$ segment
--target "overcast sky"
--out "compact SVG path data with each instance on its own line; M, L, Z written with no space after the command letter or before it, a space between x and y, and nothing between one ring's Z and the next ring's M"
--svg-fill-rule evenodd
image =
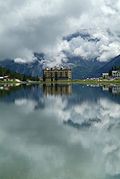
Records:
M8 0L4 1L0 0L0 59L2 60L6 58L22 59L28 61L32 61L33 52L45 52L49 58L53 59L59 62L65 56L61 53L62 49L67 51L73 55L81 56L85 59L89 60L94 57L101 61L105 61L111 58L120 54L120 0L65 0L20 0ZM101 40L98 42L92 42L85 40L80 37L75 38L69 42L62 40L62 37L71 33L78 31L85 31L82 29L86 29L90 33L93 38L98 38Z

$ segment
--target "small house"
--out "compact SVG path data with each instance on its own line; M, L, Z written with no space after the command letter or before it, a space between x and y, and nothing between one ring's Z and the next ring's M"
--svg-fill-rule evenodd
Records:
M120 71L116 70L114 71L112 71L112 77L115 78L120 78Z
M104 78L108 78L109 77L109 73L102 73L102 77Z

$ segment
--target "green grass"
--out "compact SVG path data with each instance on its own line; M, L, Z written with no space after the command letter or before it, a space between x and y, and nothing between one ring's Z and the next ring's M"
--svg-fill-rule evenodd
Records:
M26 84L88 84L99 85L97 84L104 85L108 85L106 84L110 85L113 84L120 85L120 79L116 80L117 79L113 80L103 80L105 79L98 80L94 79L96 80L88 80L90 79L83 80L78 79L74 80L60 80L52 82L52 83L48 81L49 82L37 81L23 82L20 83L23 84L23 83ZM0 84L18 84L18 82L14 81L10 82L12 81L0 81Z
M103 85L110 84L119 84L120 86L120 80L73 80L73 83L84 84L97 84L95 85L99 84Z
M60 80L56 82L52 82L54 85L55 83L59 84L63 83L64 85L64 83L69 84L67 83L74 84L91 84L95 85L100 84L102 85L107 84L119 84L120 86L120 79L118 80L103 80L105 79L99 80L94 79L96 80L83 80L77 79L75 80L68 80L70 81L66 80ZM39 83L46 84L51 84L51 82L42 82L42 81Z

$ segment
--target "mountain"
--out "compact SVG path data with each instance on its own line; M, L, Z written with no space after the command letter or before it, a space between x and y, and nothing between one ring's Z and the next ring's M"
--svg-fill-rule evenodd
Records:
M43 61L45 60L44 54L43 53L37 54L39 53L34 53L34 55L36 58L33 62L25 63L20 63L13 61L15 60L8 59L1 61L0 62L0 66L4 67L12 71L23 74L29 76L34 76L32 77L38 76L42 76L42 70L44 63Z
M87 29L83 29L80 31L72 34L66 35L68 36L63 37L63 40L67 40L68 42L72 40L74 38L81 37L81 38L90 42L90 41L95 42L101 41L99 40L101 39L94 37L92 37L90 33L90 31L89 33Z
M116 57L109 60L107 61L109 62L100 62L95 59L87 60L83 60L82 58L78 57L72 57L68 58L70 63L71 60L74 65L73 66L73 77L76 78L76 77L79 78L96 77L100 77L103 72L110 72L108 71L112 69L112 67L116 66L120 66L120 55ZM79 38L79 37L88 42L96 43L100 41L100 39L95 37L90 34L92 34L90 30L89 30L84 29L80 31L69 35L63 38L63 40L65 40L69 42L73 40L74 39Z
M108 72L113 68L111 67L120 66L120 55L112 59L107 63L98 69L93 72L93 76L97 76L96 77L101 75L101 74L105 72Z
M68 62L63 63L63 66L69 66L73 69L72 70L73 79L81 79L91 77L99 77L104 72L108 72L115 66L120 66L120 55L112 59L108 62L100 62L96 60L84 60L80 57L74 57L76 56L68 57ZM42 71L43 67L45 64L45 55L42 53L36 53L33 55L37 58L32 62L28 63L18 63L13 60L5 59L7 60L0 61L0 66L4 67L14 72L20 73L25 75L34 77L41 76L42 76Z
M70 66L71 63L72 65L71 64L73 75L73 79L80 79L80 78L82 79L90 77L92 77L93 72L95 71L106 64L106 62L100 62L96 60L85 60L80 57L69 57L68 60L68 65Z
M107 72L112 69L113 66L120 66L120 55L112 59L108 62L102 62L98 61L95 59L86 60L82 58L79 56L74 56L64 51L65 54L68 59L68 61L63 63L62 65L65 67L69 67L68 66L72 68L73 79L80 79L91 77L100 77L103 72ZM46 58L44 53L34 53L34 57L35 57L33 61L28 63L21 63L16 62L13 60L8 59L1 61L0 62L0 66L4 67L12 71L23 74L28 76L32 76L34 77L38 76L42 76L42 70L46 63ZM74 38L80 37L84 40L91 42L96 43L100 41L100 39L98 38L93 37L88 31L84 29L82 31L71 34L62 38L65 40L69 42Z
M12 71L7 68L3 67L0 66L0 72L1 80L5 81L3 80L5 80L5 76L9 78L8 80L12 79L10 80L18 79L22 81L24 81L31 80L36 81L40 79L36 77L33 77L19 73L16 72L12 70Z
M13 60L5 59L7 60L0 61L0 66L4 67L12 71L23 74L29 76L35 77L38 76L42 76L42 70L45 63L45 55L40 53L34 53L34 55L36 58L33 62L27 63L20 63L16 62ZM96 60L89 61L85 60L84 61L81 57L77 57L71 56L73 57L68 57L68 62L63 63L63 66L66 67L70 66L72 68L73 74L73 79L86 78L90 76L91 76L92 72L101 67L106 63L102 63Z

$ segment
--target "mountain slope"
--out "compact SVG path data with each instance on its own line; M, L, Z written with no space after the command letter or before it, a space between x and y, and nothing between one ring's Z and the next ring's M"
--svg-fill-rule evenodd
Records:
M95 76L99 76L103 73L105 72L109 72L110 69L111 71L112 67L116 66L120 66L120 55L112 59L107 63L98 69L93 72L94 77Z
M118 56L107 62L100 62L96 60L90 60L92 61L84 60L80 57L68 57L68 62L64 63L63 66L70 66L72 69L73 75L73 79L85 78L90 77L100 77L103 72L107 72L112 69L112 67L116 66L120 66L120 56ZM0 66L4 67L12 71L23 74L29 76L42 76L42 71L44 64L45 58L43 54L35 53L36 60L30 63L17 63L13 60L8 60L0 61Z
M8 59L1 61L0 62L0 66L4 67L12 71L23 74L29 76L41 76L42 74L42 70L44 63L41 61L44 60L44 54L40 53L42 54L34 53L34 55L36 58L37 59L32 62L28 63L17 63L13 60Z
M42 76L42 70L44 65L45 59L44 55L42 54L35 53L36 60L30 63L17 63L13 60L8 60L0 61L0 66L4 67L12 71L23 74L29 76L34 76L32 77L38 76ZM95 60L90 61L84 60L80 57L68 57L68 62L63 63L63 66L66 67L70 66L72 68L73 74L73 79L86 78L90 76L91 76L92 72L105 64L106 63L97 62L99 61Z
M73 79L77 79L82 78L82 79L84 78L91 77L93 72L101 67L107 63L105 62L100 62L96 60L90 60L92 61L88 60L84 60L80 57L69 57L68 64L70 66L69 64L73 64L71 65L72 67L73 75Z
M65 67L69 67L68 66L72 68L73 75L73 79L76 79L92 77L100 77L103 72L107 72L112 69L113 66L120 66L120 55L112 59L108 62L103 62L97 61L95 57L90 57L93 59L86 60L79 56L75 56L75 55L76 54L65 51L63 51L63 52L66 56L68 60L67 62L63 62L63 64L61 64ZM27 63L18 63L13 60L5 59L7 60L0 61L0 66L5 67L12 71L30 76L42 76L42 70L45 65L46 65L46 61L45 54L43 53L34 53L35 60L34 58L33 62ZM72 40L80 37L82 39L88 42L91 42L95 44L95 48L97 43L101 40L100 39L93 36L91 32L85 29L84 29L80 31L69 35L64 37L63 36L63 41L71 42ZM89 52L93 52L94 54L94 50Z

